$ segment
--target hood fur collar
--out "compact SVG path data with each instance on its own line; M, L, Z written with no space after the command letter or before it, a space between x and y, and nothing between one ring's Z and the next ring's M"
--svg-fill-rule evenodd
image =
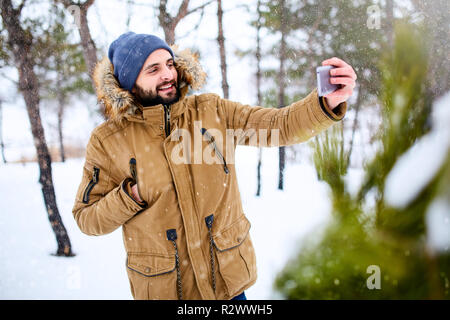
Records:
M128 90L122 89L114 75L114 67L106 55L97 65L94 70L93 76L98 102L103 105L105 117L109 119L122 120L128 115L135 115L142 114L142 106L135 99L133 95ZM175 62L178 75L178 82L181 94L180 100L184 99L190 88L194 90L200 89L204 84L206 79L206 75L201 66L198 60L198 55L194 54L188 49L180 51L176 45L171 46L175 56Z

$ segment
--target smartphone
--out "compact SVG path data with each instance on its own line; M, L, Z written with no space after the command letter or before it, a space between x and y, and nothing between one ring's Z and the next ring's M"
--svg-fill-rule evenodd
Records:
M335 91L340 88L340 85L336 84L331 84L330 81L330 70L335 68L337 67L331 66L320 66L316 68L317 78L317 85L318 95L320 96L324 96Z

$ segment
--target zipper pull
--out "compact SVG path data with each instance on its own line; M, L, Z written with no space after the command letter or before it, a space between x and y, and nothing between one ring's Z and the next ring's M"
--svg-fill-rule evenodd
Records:
M177 240L177 234L176 229L170 229L166 231L167 240L172 241Z
M130 168L130 172L135 182L137 183L137 175L136 164L136 160L135 158L131 158L129 162Z
M94 183L98 183L98 178L100 169L96 167L94 167L93 177L92 179Z
M212 226L214 219L214 215L212 214L206 217L205 218L205 222L207 226L208 229L211 229L212 227Z

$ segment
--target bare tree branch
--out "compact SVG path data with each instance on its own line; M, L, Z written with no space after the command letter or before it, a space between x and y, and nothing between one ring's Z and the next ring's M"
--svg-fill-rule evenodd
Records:
M86 0L85 2L68 0L53 0L62 4L67 8L73 5L75 5L79 7L83 10L87 10L95 1L96 0Z
M174 17L174 21L175 27L179 22L179 21L185 17L187 15L189 3L189 0L183 0L182 4L180 6L177 14L175 18Z
M86 10L91 6L92 6L95 1L96 0L85 0L87 1L82 4L81 5L82 8Z
M0 76L3 78L8 80L12 83L17 87L18 87L19 83L19 82L15 80L8 75L2 72L1 71Z
M189 5L189 0L183 0L179 8L176 16L174 18L167 10L167 0L160 0L158 8L159 8L159 12L158 19L162 28L163 28L166 42L171 46L175 41L175 29L178 24L182 19L188 15L197 11L202 10L208 5L215 0L211 0L191 10L188 9Z
M18 13L20 14L22 10L26 3L26 0L23 0L21 4L19 6L17 10Z
M213 0L211 0L207 2L202 5L199 6L193 9L188 11L186 14L186 16L191 14L199 10L202 10L203 11L205 7L212 3L213 2L215 1Z

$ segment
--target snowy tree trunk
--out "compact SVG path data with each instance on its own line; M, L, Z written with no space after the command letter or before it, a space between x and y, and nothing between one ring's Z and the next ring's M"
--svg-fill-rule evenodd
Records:
M93 88L95 88L93 77L93 72L98 61L97 54L97 49L95 43L92 38L89 27L87 18L87 14L88 10L93 4L95 0L87 0L83 3L77 2L70 0L54 0L63 4L66 9L75 7L79 8L74 15L80 37L83 50L83 55L86 65L88 69L88 73L92 81ZM98 112L105 118L104 105L100 103Z
M279 52L280 65L278 75L278 86L279 84L278 102L279 108L283 108L285 105L285 71L286 49L287 21L286 20L287 17L286 12L285 0L280 0L281 24L281 30L280 53ZM283 190L284 180L285 154L285 147L279 147L279 174L278 189Z
M57 106L57 121L58 133L59 147L61 162L65 162L64 140L63 137L63 121L65 102L65 95L63 91L62 85L63 81L63 77L60 71L57 76L57 80L55 90L56 88ZM58 69L62 69L61 68L64 62L62 61L61 56L55 56L55 61Z
M78 27L79 32L83 49L84 58L88 68L89 74L92 79L92 74L95 67L98 61L97 56L97 51L96 46L92 38L88 24L87 17L87 12L90 6L93 4L94 0L87 1L81 6L80 15L80 23Z
M98 61L95 43L92 38L89 27L87 19L87 12L90 7L94 2L96 0L86 0L83 4L78 1L66 0L54 0L63 4L66 9L76 7L79 9L73 12L74 18L77 25L83 49L83 54L89 73L89 74L92 79L92 73Z
M12 49L14 57L19 74L19 90L22 94L24 98L29 118L40 171L40 176L39 181L41 185L44 201L52 229L56 237L58 247L56 255L73 256L70 240L62 221L57 207L55 194L52 177L51 164L51 160L45 137L40 115L39 106L40 101L39 98L38 81L35 73L33 69L34 64L31 53L32 37L30 33L25 33L21 26L20 17L24 2L20 5L18 9L14 9L11 0L1 0L1 13L4 26L8 33L8 42Z
M227 65L226 60L225 41L223 29L223 17L222 2L221 0L217 0L218 6L217 17L218 15L218 36L217 40L219 45L220 57L221 68L222 80L222 87L225 99L229 99L229 86L227 80Z
M64 148L63 129L63 125L64 105L64 100L61 94L58 92L59 97L58 98L58 133L60 149L60 153L61 161L65 163L65 152Z
M262 1L258 0L257 5L257 9L258 17L256 29L257 29L256 46L256 52L257 70L256 75L257 97L257 105L262 106L261 82L262 77L261 68L261 47L260 43L261 17L261 2ZM259 148L258 154L257 175L257 187L256 196L259 196L261 191L261 176L262 154L262 148Z

